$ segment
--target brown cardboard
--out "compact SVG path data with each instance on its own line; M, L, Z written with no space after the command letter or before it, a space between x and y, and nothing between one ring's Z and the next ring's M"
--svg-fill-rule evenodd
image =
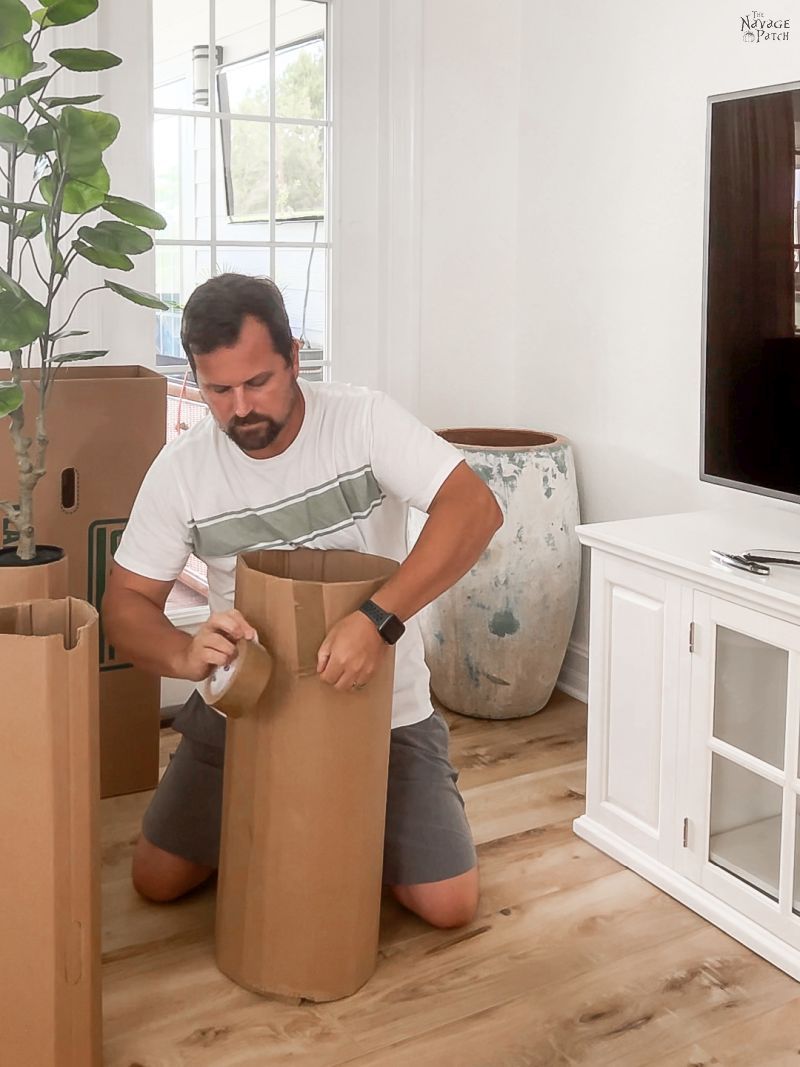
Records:
M66 367L53 386L47 417L50 444L47 457L48 472L35 490L36 541L60 545L68 553L69 593L99 607L112 558L143 477L166 439L166 380L156 372L135 366ZM158 781L158 734L160 723L160 681L119 660L100 632L101 785L103 797L153 788ZM0 499L16 500L17 484L16 464L6 425L0 425ZM62 496L62 473L75 468L78 486L74 503ZM26 382L26 428L30 429L37 396L33 383ZM10 525L4 522L2 543L12 544ZM9 379L9 371L2 371L0 381Z
M98 616L84 600L68 599L29 602L0 608L0 674L3 686L2 719L3 744L0 750L0 826L2 830L3 869L0 890L0 1062L17 1067L101 1067L100 857L98 755Z
M398 566L397 562L361 553L301 549L294 551L258 551L239 557L236 580L236 606L256 629L273 662L271 679L256 707L227 723L221 856L218 889L216 941L218 967L239 984L257 992L327 1001L353 994L374 973L377 955L386 795L394 667L394 650L388 650L379 670L362 691L339 692L317 678L317 651L330 628L371 596Z
M0 606L17 603L27 600L52 599L60 599L68 596L68 561L65 554L59 561L33 566L0 566Z

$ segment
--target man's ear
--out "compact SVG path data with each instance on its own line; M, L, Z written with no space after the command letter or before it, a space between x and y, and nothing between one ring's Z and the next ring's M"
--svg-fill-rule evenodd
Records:
M299 361L300 341L294 337L292 340L292 366L295 377L299 377Z

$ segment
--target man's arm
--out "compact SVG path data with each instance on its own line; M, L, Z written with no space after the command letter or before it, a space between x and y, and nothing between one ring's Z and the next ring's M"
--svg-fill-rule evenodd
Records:
M428 510L429 517L407 559L372 599L381 608L396 615L404 622L457 582L477 561L503 522L502 512L492 492L463 461L452 472L438 491Z
M256 632L237 610L212 615L193 637L176 628L164 615L164 607L175 581L160 581L144 577L115 564L109 578L102 606L103 624L109 639L124 657L142 670L161 676L200 681L209 674L213 666L230 663L235 656L236 642L241 638L256 637Z
M438 491L428 510L429 517L414 547L405 561L372 598L378 606L406 621L456 582L474 565L503 521L502 512L492 492L463 461L452 472ZM355 612L332 628L319 651L318 670L323 680L342 690L367 682L377 667L385 646L374 625L360 612Z

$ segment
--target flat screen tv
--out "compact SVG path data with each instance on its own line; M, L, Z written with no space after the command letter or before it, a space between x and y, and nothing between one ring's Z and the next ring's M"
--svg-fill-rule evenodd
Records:
M702 394L701 476L703 480L800 502L800 293L798 211L800 185L800 82L710 98L708 115Z

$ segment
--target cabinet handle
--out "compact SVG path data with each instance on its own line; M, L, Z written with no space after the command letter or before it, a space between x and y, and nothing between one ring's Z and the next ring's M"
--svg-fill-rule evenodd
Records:
M688 817L683 819L683 834L682 843L684 848L688 848L689 821Z

